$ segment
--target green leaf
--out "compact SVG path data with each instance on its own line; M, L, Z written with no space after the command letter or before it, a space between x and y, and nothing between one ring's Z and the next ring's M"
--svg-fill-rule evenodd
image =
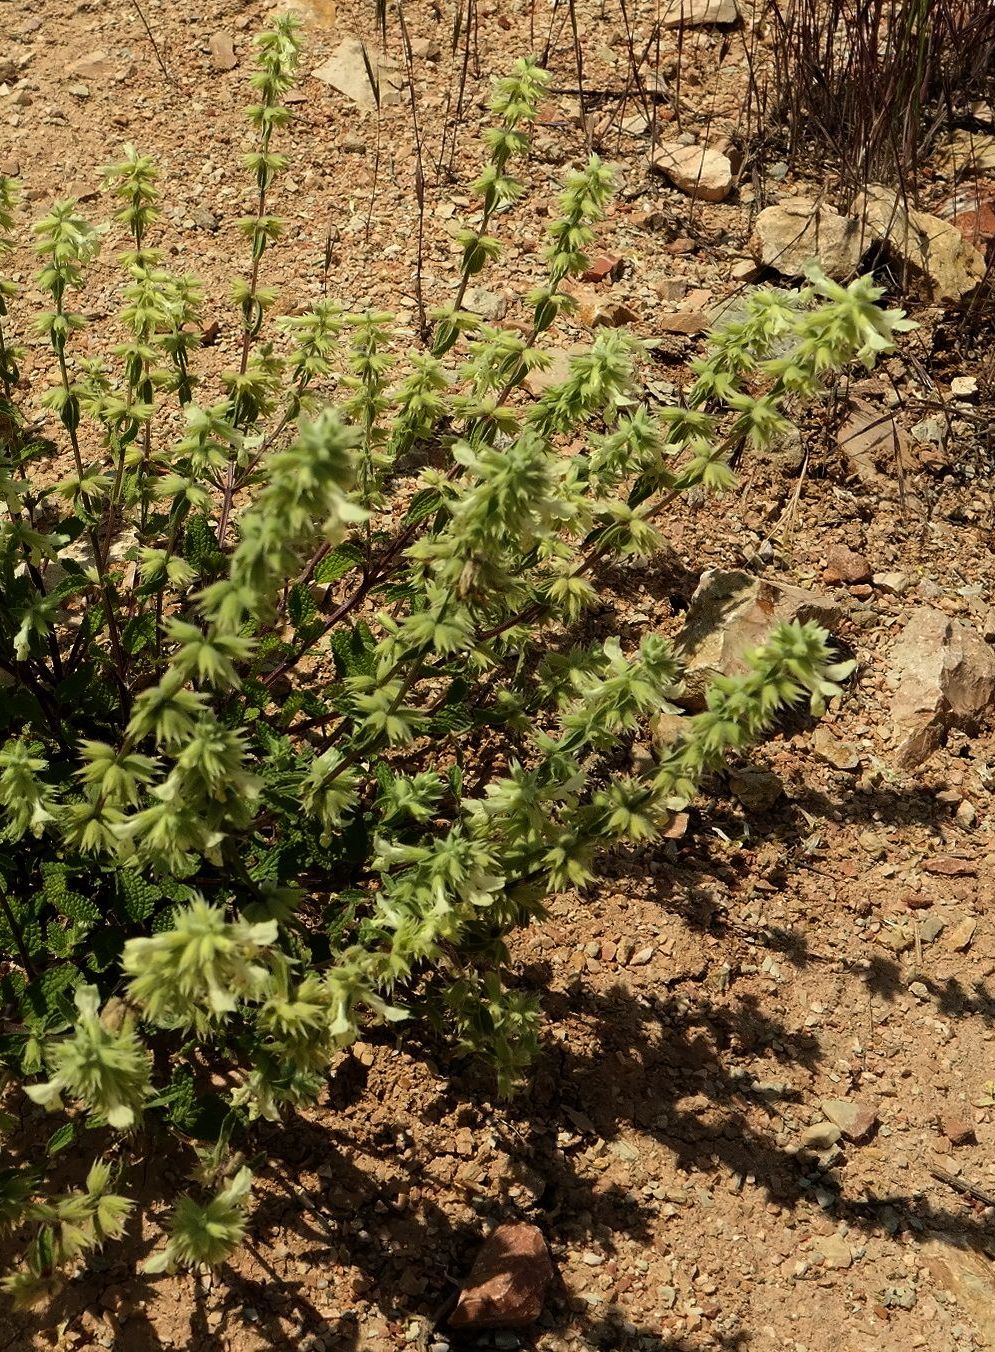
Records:
M317 612L313 596L309 587L299 583L292 586L288 595L287 610L296 632L310 625L317 619Z
M363 561L363 552L358 544L347 542L328 552L319 563L314 574L315 582L327 584L336 582Z
M101 918L101 910L92 900L70 889L68 885L69 870L66 866L55 863L42 865L42 873L44 880L43 894L45 901L62 915L82 926L87 928L98 923Z
M442 505L442 498L437 489L424 489L416 493L411 502L404 517L404 523L410 525L417 524L434 514Z
M154 645L156 634L156 618L152 611L139 615L128 621L122 632L121 640L123 648L131 656L136 656Z
M365 623L359 622L347 631L340 631L333 633L330 645L339 674L343 676L361 675L372 675L374 671L374 661L375 641L371 632Z
M69 993L84 980L83 975L75 965L67 962L54 965L26 985L22 1006L26 1023L32 1028L42 1028L53 1020L73 1021L76 1012Z
M50 1137L46 1145L46 1153L50 1156L57 1154L72 1144L75 1138L75 1125L73 1121L68 1121L56 1130Z
M216 535L205 513L197 512L191 514L187 521L184 536L184 557L201 576L208 576L218 571L224 562L224 556L219 549Z
M161 889L131 870L122 869L116 872L115 877L119 903L126 917L135 924L143 922L152 914L162 897Z

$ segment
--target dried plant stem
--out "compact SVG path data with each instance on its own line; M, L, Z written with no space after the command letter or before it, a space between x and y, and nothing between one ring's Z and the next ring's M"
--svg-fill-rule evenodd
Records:
M165 80L172 84L174 80L166 66L160 50L139 0L130 0L145 30L151 45L158 65Z

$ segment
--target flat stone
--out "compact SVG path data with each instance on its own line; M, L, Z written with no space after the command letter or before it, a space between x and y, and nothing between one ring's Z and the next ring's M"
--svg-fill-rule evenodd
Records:
M950 383L950 393L955 398L969 400L976 398L979 392L978 380L973 376L959 376L952 379Z
M947 943L956 951L965 951L971 946L977 927L976 921L969 917L965 917L948 932Z
M670 314L657 315L653 321L655 329L662 333L690 336L706 331L712 327L712 322L709 315L699 311L689 311L685 310Z
M570 366L572 357L588 350L586 346L578 344L572 349L546 349L546 355L550 357L550 364L545 368L534 367L525 378L524 385L536 399L552 386L561 384L567 380L570 374Z
M616 280L621 276L624 269L624 261L621 257L613 255L603 255L594 259L581 275L581 282L599 282L609 279Z
M946 923L936 913L931 913L921 922L919 931L922 942L927 944L935 941L943 931Z
M104 49L96 49L79 58L68 67L70 73L84 80L90 80L97 82L108 80L115 74L116 65Z
M507 296L502 293L492 291L480 286L469 286L465 292L462 308L487 320L500 320L506 315L508 306Z
M944 1135L955 1147L967 1145L976 1142L975 1123L958 1113L949 1113L943 1115L941 1119L941 1128Z
M691 709L705 708L705 690L716 675L741 676L749 670L746 657L766 642L779 623L814 621L829 630L838 622L842 611L836 601L808 590L736 570L725 571L709 570L704 573L690 602L683 627L674 643L683 664L684 684L677 702Z
M986 1345L995 1347L995 1266L985 1254L973 1247L967 1236L946 1232L929 1235L919 1246L935 1284L951 1294L985 1340Z
M887 571L873 574L872 582L875 589L885 594L900 596L909 590L910 580L908 574L900 571Z
M730 789L746 809L760 812L769 811L784 794L783 784L776 774L767 770L746 768L730 772L728 777Z
M451 1327L466 1329L525 1327L535 1322L540 1316L553 1275L553 1267L543 1235L536 1226L523 1222L514 1222L498 1226L486 1239L481 1247L449 1321Z
M853 412L837 435L837 445L850 470L864 486L873 488L879 492L886 492L895 476L895 464L901 460L907 445L907 435L888 410L881 410L864 400L854 399Z
M216 69L223 71L233 70L238 64L231 35L223 31L213 33L209 40L209 47L212 63Z
M410 44L412 58L416 60L428 60L433 61L438 59L441 53L441 43L435 38L429 37L427 38L412 38Z
M841 741L826 727L819 725L814 731L812 739L812 748L815 755L821 760L833 768L842 772L855 772L860 769L861 761L859 753L851 744Z
M849 1245L843 1237L835 1233L824 1236L820 1236L816 1242L818 1249L822 1254L824 1267L838 1270L847 1269L852 1265L853 1255Z
M377 105L376 93L370 78L370 69L379 89L379 101L382 106L395 106L400 103L405 81L401 68L394 60L370 47L365 47L364 61L364 44L358 37L348 37L342 41L329 58L312 72L314 77L343 94L361 108L374 109Z
M668 178L673 185L693 198L713 202L722 202L728 195L734 183L730 160L718 151L698 146L685 146L675 142L660 144L650 161L652 169Z
M879 1120L876 1110L871 1106L856 1100L844 1099L826 1099L821 1104L822 1111L830 1121L836 1124L845 1138L851 1141L858 1142L869 1136Z
M726 26L734 24L739 20L739 12L734 0L672 0L663 13L663 27L672 29L682 27L717 26Z
M953 855L935 855L923 861L922 866L923 871L934 876L951 877L974 877L977 873L977 866L974 860Z

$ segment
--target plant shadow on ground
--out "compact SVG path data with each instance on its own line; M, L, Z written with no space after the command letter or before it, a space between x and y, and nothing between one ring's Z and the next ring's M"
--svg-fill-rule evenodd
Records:
M707 985L654 995L641 995L620 984L596 993L577 980L565 991L550 990L551 967L538 961L521 969L520 984L541 994L547 1027L581 1029L581 1040L547 1040L529 1087L509 1104L490 1107L493 1086L481 1069L461 1062L443 1082L435 1068L436 1047L407 1035L404 1048L433 1076L432 1118L459 1117L497 1131L509 1156L545 1182L531 1202L489 1197L480 1199L479 1220L458 1221L425 1190L418 1211L397 1205L397 1194L425 1181L421 1161L405 1161L395 1142L399 1130L417 1131L417 1121L382 1121L374 1137L361 1143L335 1117L368 1095L367 1070L349 1055L333 1078L322 1121L301 1118L260 1132L269 1158L244 1261L213 1278L226 1292L221 1308L207 1309L207 1289L192 1275L180 1279L191 1349L238 1348L238 1330L249 1322L258 1346L286 1347L286 1319L321 1334L334 1352L373 1348L355 1312L323 1313L304 1274L290 1275L273 1255L276 1234L291 1232L293 1259L313 1268L346 1261L356 1271L364 1298L375 1303L401 1344L410 1318L441 1325L488 1222L526 1218L556 1239L568 1229L572 1243L594 1228L608 1249L612 1232L649 1244L659 1205L636 1190L584 1174L556 1140L561 1130L613 1144L635 1130L671 1152L677 1171L704 1181L738 1178L784 1208L823 1206L857 1232L954 1233L981 1247L995 1243L995 1227L965 1206L938 1207L917 1193L851 1197L835 1175L777 1143L779 1106L801 1096L776 1078L792 1067L813 1073L825 1059L816 1031L792 1032L750 995L726 1004ZM660 913L677 913L692 928L718 936L730 928L798 967L824 960L799 932L781 927L732 925L711 885L742 877L734 864L713 858L693 837L660 861L653 873ZM132 1238L122 1251L110 1250L37 1315L17 1316L0 1349L27 1346L31 1336L100 1306L109 1287L123 1296L128 1314L122 1332L130 1352L156 1352L166 1346L142 1306L151 1293L137 1273L152 1244ZM942 817L930 796L883 791L834 801L812 794L796 797L794 805L853 824L915 821L937 828ZM655 1328L630 1330L620 1343L620 1322L597 1311L570 1311L561 1291L551 1304L555 1324L570 1327L577 1346L595 1349L638 1344L658 1352L682 1352L690 1345ZM995 991L921 976L939 1018L979 1017L995 1027ZM879 999L893 1001L908 988L898 961L875 957L845 970ZM160 1203L173 1163L166 1158L148 1166L139 1206ZM615 881L647 876L645 851L610 868ZM805 822L783 816L770 836L787 846L799 841ZM297 1180L320 1166L330 1181L327 1196L310 1195ZM745 1352L751 1338L745 1329L716 1344L730 1352ZM770 1067L770 1079L744 1072L737 1063L760 1058ZM487 1337L463 1337L454 1347L488 1347ZM369 1040L390 1049L393 1038L381 1028ZM412 1272L426 1282L416 1295L404 1280ZM794 865L788 848L778 866L786 878Z

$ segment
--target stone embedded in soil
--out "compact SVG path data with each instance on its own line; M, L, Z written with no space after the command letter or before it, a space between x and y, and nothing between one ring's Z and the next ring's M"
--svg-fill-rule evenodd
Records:
M730 772L728 779L730 789L746 810L762 812L770 810L784 794L783 784L776 774L766 770L754 768L745 768Z
M950 947L959 952L965 951L971 946L977 926L976 920L966 917L951 929L947 938Z
M951 1144L956 1147L972 1144L976 1141L975 1123L956 1112L942 1115L941 1122L941 1128L944 1135Z
M684 686L676 701L691 709L703 709L705 692L716 675L743 675L749 670L745 657L768 640L775 627L783 622L812 620L831 631L842 613L836 601L808 590L735 570L727 571L709 570L704 573L690 601L683 628L675 639L675 648L684 665Z
M503 293L491 291L481 286L471 286L466 289L463 301L463 309L488 320L495 321L502 319L506 315L508 306L507 296Z
M676 143L661 143L650 161L652 169L667 177L674 186L695 199L712 202L722 202L732 189L733 177L731 163L725 155L717 151L699 146L686 146Z
M231 35L223 31L213 33L209 40L209 47L212 63L216 69L223 71L233 70L238 64Z
M816 1242L818 1250L823 1255L823 1266L830 1269L847 1269L852 1265L853 1255L849 1245L843 1237L835 1233L824 1236L820 1236Z
M923 861L922 866L923 871L935 876L952 877L974 877L977 872L977 864L973 860L953 855L937 855Z
M739 12L735 0L672 0L664 12L662 21L665 28L695 27L716 25L725 26L735 24L739 18Z
M917 609L893 648L890 661L894 695L891 707L891 720L897 743L895 755L899 767L913 769L938 748L950 727L972 728L995 698L995 655L980 635L968 625L928 606Z
M624 269L624 261L621 257L612 255L605 255L595 258L581 275L581 282L601 282L607 279L616 280L621 276Z
M931 914L922 921L919 930L921 941L928 944L934 942L945 929L945 921L936 914Z
M79 58L68 67L68 72L82 79L97 82L109 79L113 76L116 70L116 65L104 49L96 49Z
M659 754L668 754L688 729L687 716L677 713L661 712L651 718L649 726L654 749Z
M842 772L855 772L860 769L861 763L860 755L853 746L840 740L825 726L819 725L813 734L812 741L812 750L816 757L833 768Z
M405 80L399 64L371 47L366 47L364 60L364 44L358 37L350 37L343 40L328 59L312 71L313 77L337 90L360 107L372 110L377 106L377 98L370 76L370 70L379 88L380 106L397 106L400 102Z
M535 367L529 372L524 381L525 386L534 397L538 398L550 387L563 383L570 376L570 363L573 356L586 351L586 347L577 344L576 350L547 349L547 354L550 358L550 366L543 368Z
M854 214L862 221L869 236L880 241L898 275L899 284L905 289L916 289L926 301L959 300L976 288L987 272L984 255L964 238L955 225L936 216L904 206L898 193L881 185L871 184L854 202Z
M857 584L869 581L872 576L872 569L866 557L854 550L842 544L833 544L827 551L827 565L823 575L825 581L835 583Z
M866 237L858 220L844 217L827 205L820 205L808 198L798 197L785 200L758 213L749 247L756 261L787 277L801 276L810 262L817 258L827 275L838 280L847 280L856 274L861 258L872 240Z
M689 336L708 330L713 324L710 318L705 312L684 310L670 315L658 315L654 317L654 327L658 332Z
M429 37L427 38L412 38L410 42L411 55L416 60L437 60L441 53L441 44L437 39Z
M553 1267L543 1235L536 1226L523 1222L499 1225L485 1240L477 1256L449 1323L454 1328L468 1329L525 1327L535 1322L540 1316L553 1275Z
M828 1099L821 1102L821 1109L828 1119L836 1125L847 1140L859 1142L865 1139L877 1125L878 1117L876 1110L870 1105L856 1100L844 1099Z
M837 445L851 472L867 487L887 493L896 476L896 465L902 461L907 444L907 435L889 412L881 410L864 400L854 399L853 412L838 434Z
M957 228L968 243L982 249L995 240L995 198L979 200L975 206L957 214L951 218L951 223Z
M801 1148L818 1152L822 1152L830 1149L840 1140L841 1130L835 1123L828 1121L813 1123L801 1132L799 1138L799 1144Z
M919 1246L935 1285L953 1296L960 1308L971 1320L987 1346L995 1346L995 1266L985 1254L973 1246L968 1236L945 1231L929 1235Z

